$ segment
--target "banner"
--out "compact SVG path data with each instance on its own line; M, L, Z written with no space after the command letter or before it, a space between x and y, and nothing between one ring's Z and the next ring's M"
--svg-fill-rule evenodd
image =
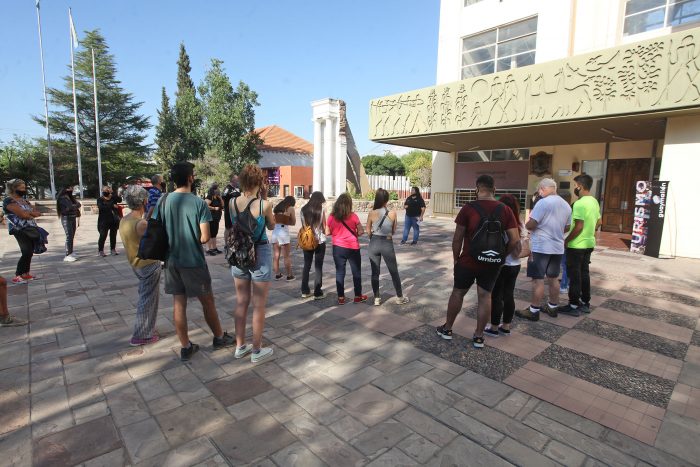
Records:
M663 229L666 207L666 203L669 181L637 181L635 188L635 200L634 219L630 249L631 252L654 257L658 257Z

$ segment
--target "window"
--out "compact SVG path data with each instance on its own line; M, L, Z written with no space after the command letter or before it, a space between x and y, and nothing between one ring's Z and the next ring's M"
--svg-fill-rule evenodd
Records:
M462 46L462 79L468 78L524 66L535 64L536 37L537 27L537 16L528 19L506 25L464 38Z
M303 198L304 196L304 187L302 186L294 186L294 196L297 198Z
M289 193L290 189L289 185L284 185L283 188L283 195L284 197L289 196Z
M476 200L476 189L457 189L455 192L455 208L460 208L469 202ZM521 209L525 209L525 201L527 196L525 188L521 190L515 189L504 189L502 190L496 189L495 195L496 199L505 194L510 194L518 198Z
M457 153L457 163L483 162L514 161L520 161L529 160L529 149L521 148L516 148L514 149L486 150L482 151L469 151Z
M628 0L626 4L624 26L624 35L633 35L665 27L677 26L679 25L700 22L700 0Z

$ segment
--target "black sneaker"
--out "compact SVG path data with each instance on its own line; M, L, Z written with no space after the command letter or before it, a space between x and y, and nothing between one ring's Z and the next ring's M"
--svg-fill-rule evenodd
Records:
M557 317L558 313L558 308L560 307L550 307L548 304L544 306L546 312L550 317L555 318Z
M403 239L400 243L401 245L405 245L406 243L405 239L404 241Z
M207 250L206 254L209 256L216 256L216 252L214 252L214 251L210 249L211 250Z
M539 321L540 317L540 313L536 311L536 313L531 311L529 305L526 309L522 310L516 310L515 314L520 317L531 321Z
M416 245L417 243L417 241L413 241L412 240L411 245Z
M504 327L500 326L498 328L499 332L506 336L508 336L511 334L511 330L503 328Z
M591 313L590 304L591 303L587 303L581 302L577 309L584 313L588 313L587 314Z
M484 338L483 336L477 337L478 336L473 336L472 340L472 344L474 348L483 348L484 346Z
M191 360L192 356L197 352L199 351L199 346L198 344L194 344L190 342L190 346L187 348L181 348L181 356L180 358L182 362L186 362Z
M559 312L570 316L579 317L580 315L580 311L577 306L576 308L575 308L570 305L572 304L568 304L564 306L559 308Z
M443 339L448 340L452 340L452 330L446 330L444 326L444 325L437 327L436 330L437 334Z
M491 328L484 329L484 334L494 337L499 337L499 333L498 328L490 327Z
M236 344L235 338L226 332L224 332L223 336L219 338L215 337L213 339L213 350L217 350L233 346Z

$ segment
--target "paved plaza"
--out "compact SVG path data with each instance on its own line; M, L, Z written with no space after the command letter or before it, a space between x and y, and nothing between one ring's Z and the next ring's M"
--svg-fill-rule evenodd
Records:
M194 465L327 466L462 465L672 466L700 464L700 261L658 260L604 247L597 249L592 258L593 313L579 317L543 315L539 323L516 320L511 337L486 338L486 348L477 351L469 345L475 322L475 290L468 294L451 343L440 339L433 328L443 322L452 283L451 239L454 225L450 220L428 219L418 246L396 246L401 276L410 304L398 307L389 300L395 294L385 267L381 276L384 305L352 304L337 307L332 257L328 249L324 271L325 300L300 301L301 253L294 250L295 282L272 282L264 337L276 352L271 360L254 366L249 359L234 360L232 349L211 351L211 336L196 300L189 303L191 339L203 348L188 364L181 363L172 320L172 298L162 294L157 329L164 338L152 347L129 347L137 297L137 281L124 256L97 258L96 216L85 215L77 236L77 263L62 263L63 232L56 217L42 218L39 224L51 232L49 253L34 258L32 269L38 281L9 288L10 312L31 321L29 328L0 328L0 464L48 466ZM227 330L232 333L235 290L223 256L208 257L219 313ZM8 279L14 271L19 249L4 228L0 236L0 272ZM529 305L529 283L523 270L516 286L517 307ZM365 237L363 241L363 289L371 296Z

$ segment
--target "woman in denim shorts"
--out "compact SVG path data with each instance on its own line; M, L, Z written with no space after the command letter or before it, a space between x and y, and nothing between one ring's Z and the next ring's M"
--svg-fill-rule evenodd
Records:
M273 348L262 348L262 334L265 320L266 304L270 282L272 278L272 252L265 229L273 229L275 225L273 215L271 203L261 197L264 177L262 170L257 165L247 165L239 175L239 180L242 192L241 196L231 199L229 211L233 226L237 222L236 207L242 213L250 203L251 214L257 219L257 226L253 234L253 239L256 243L256 262L253 268L239 268L232 265L231 269L236 291L236 308L234 314L237 346L234 357L238 359L251 353L251 361L255 363L270 357L273 353ZM247 314L252 297L253 304L253 340L252 345L245 343Z

